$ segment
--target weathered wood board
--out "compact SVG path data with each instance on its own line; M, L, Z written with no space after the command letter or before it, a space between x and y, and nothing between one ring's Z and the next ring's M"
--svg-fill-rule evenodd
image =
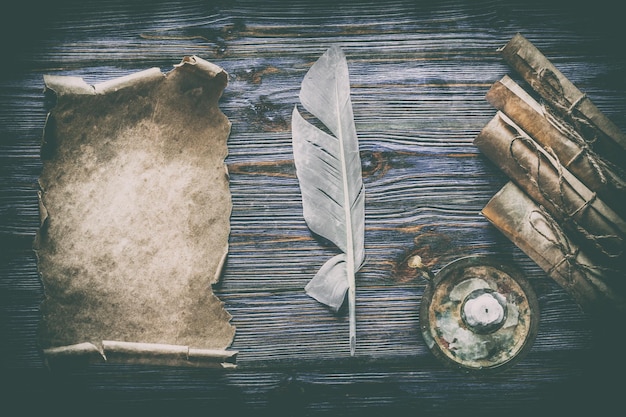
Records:
M546 274L478 213L508 179L471 142L496 112L484 98L491 84L508 74L524 85L496 52L517 32L523 33L619 127L626 130L626 55L615 44L615 11L599 8L592 11L564 2L507 1L375 2L309 1L149 2L140 5L109 0L101 2L61 2L56 11L51 4L38 10L21 7L15 23L33 15L33 26L15 28L4 55L0 94L0 312L2 374L14 388L9 394L24 406L77 407L89 402L105 410L172 410L271 411L308 416L331 410L333 415L377 413L382 409L440 415L481 410L488 412L600 410L619 399L605 372L621 376L623 360L611 341ZM185 55L196 55L225 69L230 77L219 106L232 123L227 160L233 205L229 254L220 284L213 289L232 315L237 331L232 348L238 351L238 369L223 374L200 370L94 365L51 376L45 369L36 337L43 291L31 245L38 227L37 181L41 168L39 146L49 104L43 94L43 74L79 76L93 84L155 66L167 71ZM335 249L312 237L302 217L300 194L291 152L290 119L302 78L312 63L333 43L342 47L349 62L356 127L359 134L366 192L366 263L357 276L357 354L349 358L347 313L334 314L304 294L303 287ZM429 352L420 335L418 311L425 284L405 263L411 254L419 254L435 272L461 255L489 254L522 269L538 294L542 314L538 337L527 357L504 373L477 378L446 369Z

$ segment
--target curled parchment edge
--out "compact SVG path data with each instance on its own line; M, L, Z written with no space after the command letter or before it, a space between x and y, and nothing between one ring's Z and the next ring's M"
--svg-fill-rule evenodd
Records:
M161 365L227 369L236 367L236 358L239 351L232 351L208 349L198 349L187 346L179 345L143 343L116 341L102 341L102 350L92 343L87 342L64 346L45 349L44 353L49 367L54 367L64 362L83 363L107 363Z

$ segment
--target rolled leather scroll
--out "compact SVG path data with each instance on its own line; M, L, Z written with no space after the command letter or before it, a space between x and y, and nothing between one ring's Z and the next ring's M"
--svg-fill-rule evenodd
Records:
M609 119L599 110L593 102L570 81L527 39L518 33L503 47L499 51L508 64L520 74L529 84L560 116L573 123L591 141L595 141L596 151L617 164L622 163L626 154L626 135Z
M615 276L605 268L599 266L572 241L554 219L544 210L527 196L525 192L512 182L508 182L486 205L481 212L490 222L532 259L586 311L592 313L609 310L625 311L626 303L623 292L619 287L623 288L623 277Z
M626 231L626 223L609 207L564 167L559 164L558 160L538 145L520 128L499 111L474 140L475 145L511 179L538 204L544 207L576 240L577 244L584 246L586 250L592 251L606 265L615 265L623 262Z
M596 153L571 126L555 118L519 85L508 76L504 76L501 80L494 83L486 95L486 100L497 109L501 111L545 149L550 148L558 158L561 164L573 174L591 190L598 193L598 196L622 217L626 216L626 207L623 203L626 199L626 182L621 171L615 166Z

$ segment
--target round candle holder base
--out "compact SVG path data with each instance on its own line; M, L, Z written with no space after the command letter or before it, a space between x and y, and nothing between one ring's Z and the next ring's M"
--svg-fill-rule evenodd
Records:
M483 256L469 256L457 260L447 265L429 279L429 284L424 293L420 309L420 324L422 335L430 350L447 365L468 372L480 372L502 370L516 363L531 347L536 337L539 321L539 306L533 289L518 269L498 262L491 258Z

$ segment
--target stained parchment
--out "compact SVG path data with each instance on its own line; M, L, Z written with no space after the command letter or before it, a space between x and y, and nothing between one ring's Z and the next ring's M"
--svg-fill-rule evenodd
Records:
M218 101L227 83L227 74L219 67L197 57L187 57L166 74L155 68L92 86L75 77L45 76L46 89L55 93L57 101L47 120L42 148L43 170L40 178L42 225L36 244L39 269L45 289L40 330L40 342L48 361L76 356L104 361L175 365L233 367L237 352L225 350L231 345L235 332L230 315L212 291L212 284L218 282L227 253L230 228L231 198L225 161L230 123L218 106Z

